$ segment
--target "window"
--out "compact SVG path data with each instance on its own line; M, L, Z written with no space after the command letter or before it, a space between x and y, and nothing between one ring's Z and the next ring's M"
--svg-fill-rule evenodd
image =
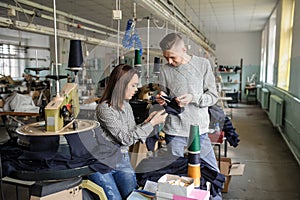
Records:
M265 27L262 33L261 54L261 61L260 76L260 80L261 82L265 82L266 76L266 57L267 41L267 27Z
M285 90L288 90L289 86L290 66L291 55L292 39L293 21L294 11L294 7L295 1L293 0L283 0L282 3L281 27L280 32L280 41L279 54L278 75L278 79L277 86Z
M10 76L15 77L19 76L19 74L18 61L13 58L18 55L18 50L15 45L6 44L2 44L0 47L1 63L1 67L0 74L5 75L12 75Z
M274 69L275 55L275 51L276 33L276 9L271 16L270 18L269 25L269 29L268 48L268 55L267 74L267 78L266 82L273 85L274 83L274 79L273 81L274 75Z

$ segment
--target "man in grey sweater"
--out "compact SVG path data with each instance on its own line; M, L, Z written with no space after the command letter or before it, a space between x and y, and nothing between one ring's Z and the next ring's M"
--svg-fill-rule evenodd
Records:
M218 95L215 83L215 80L210 63L207 59L200 57L188 55L185 45L181 36L176 33L170 33L164 37L160 43L160 46L163 52L163 55L168 63L161 67L159 77L159 83L165 92L160 91L160 95L166 95L167 92L170 97L177 97L176 100L179 106L184 108L183 112L177 114L169 114L166 119L164 126L162 130L165 134L165 138L168 150L171 154L178 156L184 156L184 150L188 145L188 140L190 128L190 125L199 125L200 142L201 146L200 157L213 167L217 171L219 171L213 149L212 148L210 140L207 135L209 130L209 119L208 107L214 105L218 99ZM157 100L160 105L165 105L166 101L158 96Z

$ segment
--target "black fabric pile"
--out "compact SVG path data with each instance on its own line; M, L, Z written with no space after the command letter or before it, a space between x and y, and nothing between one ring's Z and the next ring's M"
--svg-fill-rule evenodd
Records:
M165 98L166 104L162 106L165 108L166 113L173 115L177 115L183 112L184 111L184 107L180 107L177 102L176 99L178 97L173 97L173 98L166 96L162 96Z
M210 192L213 196L214 197L219 193L220 193L223 187L223 185L225 181L225 177L223 174L219 173L211 168L211 166L203 160L201 160L201 175L200 184L200 188L204 190L207 190L206 182L208 181L209 182L212 184Z
M236 130L233 126L231 120L226 116L225 118L224 125L222 129L224 131L225 135L226 138L229 144L234 147L237 147L239 142L240 141L239 136L236 132Z
M144 122L148 117L149 116L149 112L148 103L146 101L138 100L130 100L129 102L132 108L136 124L140 124Z
M69 134L65 135L68 145L69 152L58 150L61 146L59 143L59 135L38 137L34 136L30 138L30 147L24 147L17 144L16 137L5 144L0 146L2 165L2 170L3 176L9 176L16 171L27 171L40 172L73 169L85 166L87 166L93 171L98 171L102 173L106 173L113 169L122 157L120 150L117 146L111 146L106 141L101 134L100 128L99 127L91 131L84 131L79 133Z
M142 160L136 169L136 175L139 186L143 187L148 180L156 182L165 174L172 174L182 176L187 176L188 162L188 158L184 157L169 156L167 157L152 157ZM220 193L223 187L223 183L225 182L225 176L212 169L212 167L203 160L201 158L201 182L200 189L206 190L206 183L207 181L211 183L211 193L214 198L219 192Z

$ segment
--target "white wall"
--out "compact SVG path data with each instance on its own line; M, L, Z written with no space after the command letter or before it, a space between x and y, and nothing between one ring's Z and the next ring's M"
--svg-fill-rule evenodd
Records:
M261 38L261 32L246 32L244 33L222 33L212 34L213 41L216 45L216 56L218 60L218 64L223 65L240 65L240 59L243 58L243 66L252 65L256 65L254 66L260 65L260 60Z

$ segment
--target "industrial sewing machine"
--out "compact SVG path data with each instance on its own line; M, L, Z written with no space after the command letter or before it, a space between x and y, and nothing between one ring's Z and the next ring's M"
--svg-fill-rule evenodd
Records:
M45 108L45 115L46 131L55 131L53 132L59 131L65 127L63 126L65 126L73 122L74 120L78 115L80 110L79 105L78 89L78 85L75 83L66 83L63 87L59 95L55 97L49 102Z

